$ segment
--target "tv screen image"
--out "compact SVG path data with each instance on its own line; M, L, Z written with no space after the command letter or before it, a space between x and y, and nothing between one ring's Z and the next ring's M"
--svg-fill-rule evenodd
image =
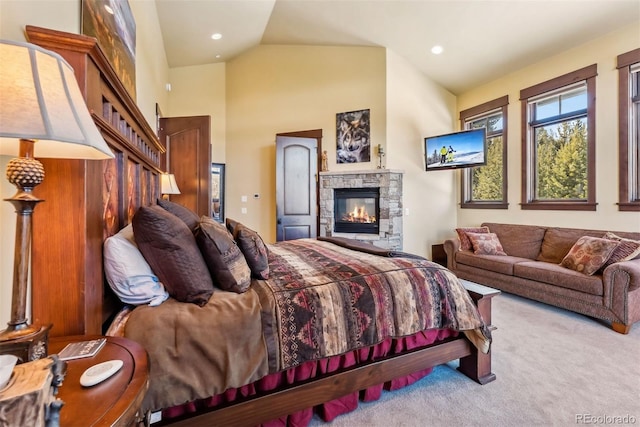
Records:
M481 166L486 164L487 149L485 128L461 131L442 135L427 137L424 139L425 147L425 163L426 171L464 168L468 167Z

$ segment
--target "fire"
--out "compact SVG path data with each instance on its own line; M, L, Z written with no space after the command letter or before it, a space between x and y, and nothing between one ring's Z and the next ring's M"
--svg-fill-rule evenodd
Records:
M373 215L369 215L367 211L365 206L355 206L352 212L349 212L344 220L349 222L368 223L375 223L377 218Z

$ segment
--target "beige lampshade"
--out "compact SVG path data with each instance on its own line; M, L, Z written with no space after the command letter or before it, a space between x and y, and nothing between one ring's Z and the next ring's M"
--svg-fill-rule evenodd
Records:
M19 139L36 140L35 156L43 158L101 159L115 157L98 130L89 112L74 75L72 67L59 55L30 43L0 40L0 154L17 156L19 152Z
M177 185L174 174L166 173L160 174L161 182L161 194L180 194L180 191Z

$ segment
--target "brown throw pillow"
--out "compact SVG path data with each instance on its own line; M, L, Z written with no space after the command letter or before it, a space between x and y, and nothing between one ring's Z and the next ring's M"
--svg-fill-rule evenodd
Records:
M237 223L234 228L234 238L242 251L254 277L267 280L269 276L268 250L263 240L258 233L242 224Z
M609 258L618 245L617 241L594 237L587 236L583 236L576 242L563 259L560 264L561 266L589 275L593 274L600 269Z
M494 233L475 233L467 232L466 234L472 245L475 254L482 255L507 255L504 251L502 246L496 234Z
M194 303L201 306L206 304L214 290L212 279L192 233L184 222L158 205L139 208L132 220L134 235L138 248L172 297L179 301Z
M243 293L249 289L251 282L251 271L242 252L225 226L206 216L202 216L199 224L195 231L195 238L215 284L221 289L238 293Z
M611 232L606 232L603 238L619 242L619 245L614 250L609 258L602 267L603 269L617 262L631 260L640 257L640 241L622 238Z
M460 246L460 250L472 250L473 248L471 242L468 237L466 233L489 233L489 228L485 226L481 227L473 227L457 228L455 229L458 236L461 244Z
M226 227L231 234L234 235L236 227L240 224L239 222L229 218L226 218L225 221Z
M179 218L184 221L192 232L193 232L199 223L199 219L198 215L189 209L179 204L166 200L162 199L158 199L156 203L166 210Z

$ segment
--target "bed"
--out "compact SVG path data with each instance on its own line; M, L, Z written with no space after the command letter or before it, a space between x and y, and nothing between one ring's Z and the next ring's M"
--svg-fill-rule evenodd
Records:
M73 203L74 195L56 193L55 198L64 209L48 211L39 226L51 228L79 216L86 227L72 223L64 233L48 233L45 246L64 252L74 238L83 246L77 255L65 260L65 270L54 256L40 257L34 252L34 281L45 272L50 285L34 298L34 316L54 322L53 336L103 333L122 334L143 344L150 357L150 388L143 405L147 411L162 411L164 422L176 425L304 425L316 410L326 421L357 406L357 400L374 400L385 389L399 388L427 374L433 366L459 359L459 371L482 384L492 381L490 344L491 298L496 293L481 287L466 289L446 268L412 255L383 251L351 241L309 239L265 245L269 275L260 279L260 269L251 270L249 284L233 290L206 283L185 295L195 301L181 301L186 296L175 289L164 289L170 297L160 295L153 305L140 304L134 309L125 307L104 278L103 243L121 233L135 231L140 212L166 212L183 222L202 254L208 252L184 219L158 204L158 180L165 148L157 139L93 39L83 36L28 26L29 41L58 52L72 64L94 118L117 159L97 162L72 163L81 169L84 203L80 208ZM208 259L195 277L213 276L221 269L237 278L234 262ZM164 277L167 258L144 257L154 275ZM144 245L161 238L166 228L146 239L134 234L134 240L142 254ZM62 168L48 167L47 180L55 182ZM237 222L224 227L235 242ZM196 230L202 230L207 219L197 218ZM65 277L76 270L81 277Z

